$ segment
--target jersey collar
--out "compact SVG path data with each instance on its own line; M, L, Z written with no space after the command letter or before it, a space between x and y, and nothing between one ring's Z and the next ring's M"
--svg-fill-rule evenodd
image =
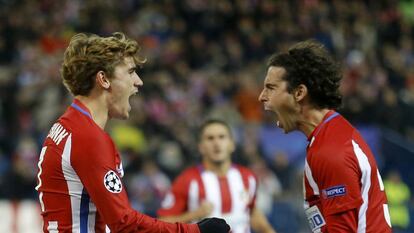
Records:
M309 136L308 139L309 143L309 147L311 145L314 139L325 124L340 114L334 111L335 110L331 110L327 112L319 125L316 127L315 128Z
M74 99L74 100L71 105L71 107L72 107L84 115L85 115L91 119L92 119L92 116L89 110L82 102L77 99Z

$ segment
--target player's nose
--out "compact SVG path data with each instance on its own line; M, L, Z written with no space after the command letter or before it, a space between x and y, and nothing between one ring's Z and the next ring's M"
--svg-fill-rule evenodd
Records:
M143 86L143 82L141 78L136 74L135 83L134 81L134 86L138 87Z
M263 89L258 98L258 100L261 102L267 101L265 100L267 99L265 95L265 91Z

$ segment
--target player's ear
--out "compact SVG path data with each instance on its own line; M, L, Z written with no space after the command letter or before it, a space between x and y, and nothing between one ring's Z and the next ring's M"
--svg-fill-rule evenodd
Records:
M96 81L97 85L103 88L104 89L109 89L110 86L110 82L107 76L104 71L100 71L96 73Z
M295 88L294 93L294 98L296 102L300 102L308 95L308 91L307 87L303 84L299 84L301 85L297 85L299 86Z

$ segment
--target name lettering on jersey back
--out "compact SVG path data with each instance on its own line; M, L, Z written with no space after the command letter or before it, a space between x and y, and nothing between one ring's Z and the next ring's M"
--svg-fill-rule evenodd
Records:
M55 123L52 127L47 136L48 137L52 139L56 145L60 145L59 144L68 134L67 130L59 123Z

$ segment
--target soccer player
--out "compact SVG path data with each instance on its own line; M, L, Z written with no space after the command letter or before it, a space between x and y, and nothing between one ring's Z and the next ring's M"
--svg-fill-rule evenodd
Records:
M233 233L245 233L250 232L250 226L255 232L268 233L275 233L264 215L255 205L257 184L257 180L254 175L248 168L238 165L232 163L231 156L235 149L235 144L233 140L230 128L224 121L213 119L207 121L200 127L199 138L199 151L202 156L202 164L189 168L180 174L174 182L171 190L162 203L162 207L158 211L159 218L170 222L193 222L205 217L217 217L224 218L230 225Z
M74 36L65 52L61 72L64 85L75 98L72 103L52 127L44 142L41 152L38 165L39 169L37 187L44 224L43 231L52 233L77 232L81 233L104 232L143 232L147 233L156 232L206 233L215 232L225 233L229 231L228 225L221 219L207 219L197 224L168 223L157 220L136 211L131 208L121 179L123 172L120 156L111 138L104 130L107 121L112 118L127 119L131 108L129 98L137 93L144 83L136 73L138 67L146 61L138 56L139 47L136 41L129 39L122 33L116 33L108 37L102 37L95 35L87 35L81 33Z
M307 155L305 162L304 176L305 212L313 232L333 232L384 233L391 232L391 227L386 197L383 184L372 152L357 130L335 110L341 103L341 96L338 89L342 77L338 66L324 47L319 43L311 40L296 44L286 52L273 55L269 60L267 73L259 100L264 104L264 108L275 113L277 120L277 126L283 129L286 134L297 129L308 137Z

